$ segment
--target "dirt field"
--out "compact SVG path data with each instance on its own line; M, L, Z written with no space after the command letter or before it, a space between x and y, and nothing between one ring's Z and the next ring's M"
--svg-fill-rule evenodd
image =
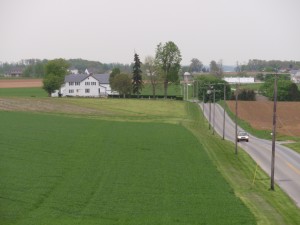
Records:
M42 79L4 79L0 79L0 88L15 88L32 87L42 87Z
M252 101L254 102L246 101L238 101L238 116L242 119L250 123L254 128L259 129L265 129L272 130L273 102L267 101ZM300 102L278 102L277 109L277 133L284 134L290 136L295 136L300 137ZM228 104L232 112L235 112L235 101L228 101Z

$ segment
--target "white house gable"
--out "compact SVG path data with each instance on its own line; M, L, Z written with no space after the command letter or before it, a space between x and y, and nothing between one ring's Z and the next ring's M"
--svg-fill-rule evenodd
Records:
M118 94L116 93L112 93L111 90L109 83L109 74L97 74L93 75L83 74L69 74L71 75L66 76L64 85L61 87L60 91L63 97L64 96L69 96L90 97L97 97L106 96L112 94ZM58 96L58 91L51 96L55 97L53 96Z

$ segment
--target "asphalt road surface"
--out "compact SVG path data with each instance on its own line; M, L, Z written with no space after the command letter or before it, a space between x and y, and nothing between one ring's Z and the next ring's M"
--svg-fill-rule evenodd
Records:
M276 142L275 153L275 182L294 200L298 207L300 207L300 154L295 152L292 150L277 143ZM272 142L267 140L257 138L250 134L249 135L249 142L238 142L238 146L246 151L258 164L270 177L271 171L271 158ZM223 109L219 104L215 104L215 132L219 134L222 138L223 132ZM225 120L225 139L231 141L235 143L235 124L226 113ZM209 102L204 105L204 112L205 116L209 121ZM214 105L211 103L211 123L213 126L213 113ZM203 108L202 102L199 107ZM272 123L272 118L270 118L270 123ZM237 130L242 130L239 126Z

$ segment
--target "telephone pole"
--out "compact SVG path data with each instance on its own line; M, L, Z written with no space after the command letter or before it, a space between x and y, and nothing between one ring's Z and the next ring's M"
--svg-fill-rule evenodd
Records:
M271 190L275 191L274 187L274 183L275 165L275 150L276 132L276 118L277 100L277 74L276 72L274 83L274 98L273 115L273 122L272 139L272 150L271 167Z
M214 136L215 132L215 91L213 88L213 133L212 133Z
M225 138L225 115L226 109L225 111L226 107L226 83L224 83L224 105L223 120L223 135L222 139L224 140Z
M237 120L238 114L237 116L238 112L238 85L236 82L236 86L235 101L235 152L236 156L238 154L237 145Z

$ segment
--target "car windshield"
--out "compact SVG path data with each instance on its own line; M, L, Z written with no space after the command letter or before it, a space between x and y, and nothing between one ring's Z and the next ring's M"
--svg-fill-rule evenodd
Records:
M239 136L247 136L247 133L245 132L239 132Z

